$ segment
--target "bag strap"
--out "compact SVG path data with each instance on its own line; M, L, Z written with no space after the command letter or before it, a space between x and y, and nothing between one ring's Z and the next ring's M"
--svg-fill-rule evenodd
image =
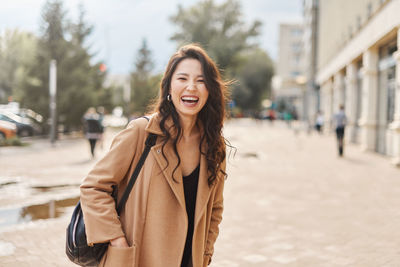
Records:
M156 142L157 136L156 134L150 133L146 139L145 144L145 148L138 162L127 186L119 203L118 202L117 211L118 215L120 215L120 213L124 207L127 200L135 182L136 182L138 176L145 161L152 146L154 146ZM149 121L149 117L143 117L145 118Z

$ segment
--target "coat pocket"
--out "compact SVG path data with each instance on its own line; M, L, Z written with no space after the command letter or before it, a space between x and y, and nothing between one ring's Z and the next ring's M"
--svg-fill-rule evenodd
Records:
M133 245L133 246L125 248L109 246L107 250L106 254L104 258L104 265L99 264L101 265L99 266L110 267L135 267L136 251L136 246Z

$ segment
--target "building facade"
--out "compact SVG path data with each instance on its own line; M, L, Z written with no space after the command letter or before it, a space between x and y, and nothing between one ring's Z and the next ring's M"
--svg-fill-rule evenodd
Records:
M304 76L305 68L305 62L303 46L303 24L291 24L285 23L279 25L279 47L278 60L276 64L276 74L273 79L273 93L274 101L277 103L284 103L286 111L294 111L301 116L303 112L303 97L305 90L305 80Z
M348 126L346 130L346 139L359 144L363 150L374 151L392 157L395 164L400 166L400 22L400 0L334 0L319 0L318 23L317 71L316 76L316 81L320 86L320 105L328 122L341 104L345 106L345 111L348 118Z
M304 56L306 64L305 68L306 88L303 99L304 110L303 113L303 120L310 126L314 125L317 111L320 109L320 92L319 87L316 81L318 42L318 11L319 9L318 0L303 0L304 31L303 38Z

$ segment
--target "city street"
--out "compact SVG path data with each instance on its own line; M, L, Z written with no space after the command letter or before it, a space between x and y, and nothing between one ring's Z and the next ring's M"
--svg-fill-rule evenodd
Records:
M334 267L338 266L359 267L400 267L400 170L391 165L388 158L372 152L361 152L358 145L346 144L343 159L337 156L334 136L296 131L279 122L272 125L266 121L258 122L248 119L227 121L224 134L237 151L229 156L227 168L228 177L225 184L225 209L219 237L216 244L212 267ZM30 147L0 148L0 266L8 267L33 266L76 266L68 261L65 255L65 229L69 221L72 208L61 201L77 201L79 182L109 146L111 138L116 132L108 131L104 140L103 149L99 148L98 155L95 160L90 159L89 146L85 140L78 137L60 140L54 148L46 141L36 139ZM65 212L56 218L28 221L37 214L26 207L40 206L48 211L48 202L59 204Z

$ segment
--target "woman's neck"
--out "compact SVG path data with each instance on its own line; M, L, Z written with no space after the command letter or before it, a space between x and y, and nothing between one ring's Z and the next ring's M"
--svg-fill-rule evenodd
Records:
M197 116L190 117L186 116L180 116L180 122L182 130L182 137L185 138L189 138L197 134L199 130L198 129L196 122L197 122Z

